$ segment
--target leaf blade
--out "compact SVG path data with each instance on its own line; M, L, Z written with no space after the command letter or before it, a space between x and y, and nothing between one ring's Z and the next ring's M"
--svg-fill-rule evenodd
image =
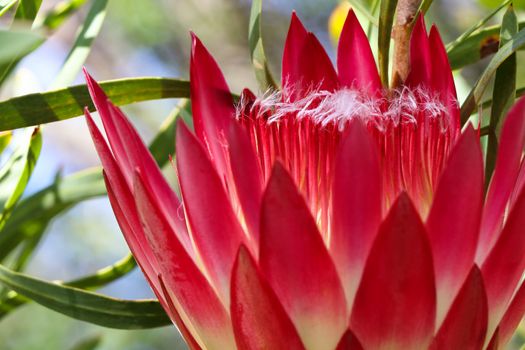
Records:
M24 20L33 21L36 17L42 3L42 0L20 0L17 10L15 14L15 20Z
M56 89L71 84L79 73L90 52L91 45L101 29L105 19L108 0L95 0L92 5L88 13L84 22L81 26L71 49L54 81L51 86L51 89Z
M0 229L4 225L11 212L23 193L39 157L42 146L42 137L39 128L37 128L24 135L27 139L24 142L12 155L6 164L0 170L0 225Z
M273 77L269 67L264 48L262 37L262 26L261 22L262 12L262 0L253 0L250 13L249 26L249 44L250 54L257 81L258 81L261 91L265 91L269 89L277 90L277 85Z
M67 88L49 92L26 95L0 102L0 131L8 130L52 122L72 118L83 114L83 109L86 105L90 111L94 111L94 107L91 101L86 85L78 85ZM102 82L101 86L116 105L123 105L141 101L168 98L189 98L189 82L181 80L155 77L143 77L139 78L122 79Z
M0 264L0 282L24 296L46 307L70 317L109 328L124 329L135 329L154 328L167 325L171 323L158 301L148 300L121 300L71 287L45 281L12 271Z
M517 34L513 36L509 42L502 46L494 56L473 88L461 108L461 122L463 126L466 123L471 114L482 100L483 94L484 93L496 71L501 64L516 51L525 45L525 29L521 29Z
M386 88L389 84L388 81L389 59L391 35L393 24L395 11L397 6L397 0L382 0L380 7L379 27L378 40L378 57L380 74L382 83Z
M499 129L506 111L513 105L516 95L516 85L517 63L516 53L513 53L496 69L491 112L487 147L485 176L487 189L495 166L499 135ZM509 41L518 31L518 21L512 5L510 5L503 18L500 35L500 47Z

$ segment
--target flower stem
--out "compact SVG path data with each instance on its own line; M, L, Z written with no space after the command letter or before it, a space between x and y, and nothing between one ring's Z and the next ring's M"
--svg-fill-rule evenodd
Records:
M410 51L410 38L415 18L420 7L421 0L399 0L397 4L395 24L392 31L392 35L394 40L394 53L392 71L392 87L397 87L406 79L410 70L410 59L409 55Z

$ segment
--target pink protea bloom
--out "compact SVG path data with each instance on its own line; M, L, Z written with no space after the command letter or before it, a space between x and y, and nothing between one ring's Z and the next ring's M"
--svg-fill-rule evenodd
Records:
M195 135L180 121L177 130L176 162L182 198L175 196L134 128L88 74L88 85L109 139L109 146L87 112L87 120L103 166L110 201L129 246L162 305L192 349L297 349L320 350L349 349L495 349L507 343L525 311L525 288L521 280L525 265L525 168L521 159L525 138L525 102L523 98L510 112L503 128L497 165L486 197L483 192L484 169L478 134L470 124L461 132L454 83L443 44L434 26L428 36L422 18L418 21L411 39L411 73L403 86L391 91L382 88L369 43L354 14L350 11L340 39L336 72L317 38L293 15L283 57L282 90L256 97L246 89L235 105L218 65L194 35L191 60L191 94Z

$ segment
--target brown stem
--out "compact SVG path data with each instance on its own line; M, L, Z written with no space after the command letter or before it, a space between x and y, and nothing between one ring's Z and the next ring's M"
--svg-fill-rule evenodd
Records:
M415 16L416 16L422 0L399 0L396 9L396 21L393 27L392 34L394 41L394 52L392 72L392 87L396 87L402 84L407 77L410 70L410 60L409 56L410 50L410 38Z

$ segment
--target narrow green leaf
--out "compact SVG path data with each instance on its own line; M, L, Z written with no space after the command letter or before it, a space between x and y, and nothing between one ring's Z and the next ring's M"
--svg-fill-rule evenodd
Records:
M149 149L154 158L161 167L167 163L170 154L174 155L175 149L175 139L177 119L183 117L188 114L191 116L191 104L189 100L182 100L173 110L163 122L159 131L149 146Z
M4 3L0 3L0 17L2 16L10 10L18 1L19 0L10 0L12 1L7 1Z
M93 350L97 349L102 342L102 336L100 335L96 335L83 339L72 347L70 350Z
M2 48L0 51L0 85L4 82L21 58L32 52L44 42L44 38L33 32L27 32L5 31L0 30L0 47Z
M462 125L466 123L468 119L477 106L482 100L483 94L488 86L492 77L493 77L500 65L509 57L521 47L525 45L525 30L521 29L517 34L512 37L510 41L503 45L494 56L475 85L471 92L461 107L461 119Z
M369 22L373 25L377 27L379 23L377 19L373 14L373 13L370 9L365 6L361 0L347 0L351 5L353 8L357 10L366 17Z
M112 298L91 292L41 280L19 273L10 270L0 264L0 281L7 286L18 293L46 307L70 317L102 326L111 328L124 329L136 329L153 328L167 325L171 323L158 301L150 300L123 300Z
M490 98L488 99L483 101L480 105L482 110L484 110L492 107L492 98ZM525 87L518 87L515 92L516 98L520 97L525 95Z
M61 283L61 284L72 287L88 290L94 290L113 282L129 273L131 271L136 267L136 263L132 255L128 254L126 257L109 266L103 268L91 275L67 282ZM10 291L0 302L0 319L17 308L31 301L14 291Z
M84 5L88 0L69 0L67 1L62 1L56 4L40 21L35 23L35 27L45 27L49 29L55 29L57 28L74 13Z
M500 6L465 32L452 42L448 43L446 47L452 69L454 70L476 62L496 52L499 46L499 34L501 29L501 25L481 29L484 25L503 9L511 3L511 0L505 0Z
M57 215L72 207L75 204L81 201L106 194L100 167L77 173L63 178L57 177L56 181L50 186L22 200L17 206L3 228L0 232L0 261L4 260L6 256L22 242L27 239L31 239L42 234L50 221Z
M24 20L33 21L36 17L41 5L42 0L20 0L15 16L15 19L20 20Z
M395 12L397 4L397 0L382 0L380 8L378 43L378 57L380 74L382 82L385 87L389 86L389 79L388 75L389 69L389 59L390 49L391 35Z
M269 68L263 45L261 20L262 14L262 0L253 0L250 14L249 27L249 46L251 57L253 67L254 67L256 78L259 84L261 91L266 91L270 88L276 90L277 86Z
M25 137L24 143L15 150L9 159L0 170L0 228L4 225L12 210L22 195L32 173L41 150L42 144L42 138L39 128L32 130L27 130Z
M44 38L37 34L31 32L0 30L0 67L20 58L31 52L43 42ZM1 67L0 69L0 75L2 74Z
M0 131L13 129L63 120L81 115L86 105L90 111L94 110L86 85L79 85L49 92L32 94L14 98L0 102ZM123 105L141 101L168 98L189 98L189 82L175 79L148 77L125 79L101 82L101 86L115 105Z
M95 274L87 276L63 284L76 288L87 289L96 289L106 285L116 280L132 271L136 266L136 261L130 252L128 255L111 265L98 270Z
M514 104L515 98L517 64L516 53L513 53L496 69L493 93L493 102L491 110L487 148L485 177L486 181L486 187L488 187L495 165L498 146L499 133L499 129L507 110ZM519 30L517 17L511 4L503 18L500 36L500 47L509 42L512 38Z
M423 13L421 14L426 14L428 11L433 2L433 0L423 0L420 5L418 12ZM415 17L414 21L416 19Z
M95 0L92 5L83 24L79 29L79 32L72 47L65 60L60 71L51 86L51 89L55 89L69 85L75 80L89 54L93 42L102 27L106 13L106 9L108 0Z

